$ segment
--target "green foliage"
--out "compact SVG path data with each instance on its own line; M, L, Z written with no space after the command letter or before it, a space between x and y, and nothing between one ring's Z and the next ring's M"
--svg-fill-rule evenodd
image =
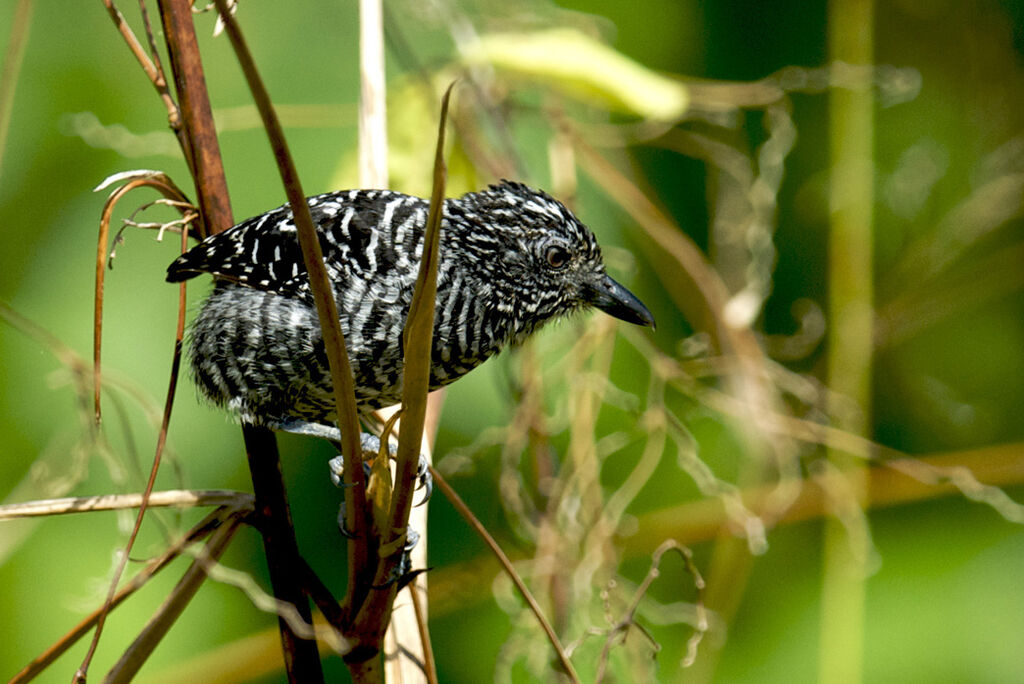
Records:
M823 544L822 498L811 484L793 501L783 485L827 475L823 446L864 455L869 451L833 428L859 408L828 395L828 298L830 222L829 90L846 87L873 94L875 348L866 437L891 449L872 456L928 455L970 467L1021 499L1024 280L1020 279L1024 112L1012 99L1024 89L1020 3L877 3L874 33L876 68L827 66L826 3L722 3L571 0L572 12L538 2L513 17L501 3L475 2L440 16L414 2L388 2L390 167L394 188L428 195L439 90L461 75L449 145L449 195L507 176L537 184L571 202L605 245L610 270L643 298L659 322L655 334L623 329L596 313L546 329L530 344L485 365L449 390L436 449L438 465L511 554L567 645L582 640L572 660L587 681L599 670L607 622L621 619L659 544L668 536L692 546L715 613L695 667L682 669L698 595L681 562L667 556L635 617L661 650L634 628L606 661L609 681L649 672L659 681L802 682L818 677ZM132 168L158 168L188 186L159 102L98 3L36 3L0 166L0 302L40 326L84 360L91 357L92 269L102 196L91 191L103 178ZM981 488L981 502L874 467L868 475L889 497L846 521L869 523L873 567L864 585L864 680L869 681L1013 681L1024 676L1018 645L1024 626L1020 508ZM108 374L104 445L91 441L75 373L24 326L0 318L0 490L6 501L141 490L169 368L177 289L162 282L178 242L129 228L107 280L104 361ZM307 193L354 185L358 83L355 4L241 3L239 18L281 117ZM482 547L444 500L434 496L429 534L432 635L442 682L553 680L550 648ZM123 517L101 513L27 523L0 522L0 625L7 626L0 675L11 676L101 602L113 551L123 542ZM238 667L240 680L273 680L273 619L235 588L208 582L142 674L174 681L207 658ZM208 14L197 21L236 218L277 207L285 198L240 73ZM185 380L171 422L170 457L156 488L249 488L238 429L197 399ZM301 549L337 596L342 594L343 544L336 531L337 492L327 478L328 447L286 436L280 440ZM112 663L173 585L182 562L112 615L94 671ZM193 511L155 516L135 555L155 555L200 516ZM700 245L704 266L686 267L654 232L661 223L631 194L634 184L662 211L674 245ZM224 559L268 586L256 534L241 534ZM702 277L721 283L721 307L707 306L717 330L681 314L716 298ZM41 681L66 681L83 654L81 644ZM16 3L0 6L0 50L7 50ZM272 647L245 651L242 640L266 633ZM176 213L155 208L139 218L169 221ZM139 28L136 8L124 3L130 24ZM621 175L602 173L595 156Z

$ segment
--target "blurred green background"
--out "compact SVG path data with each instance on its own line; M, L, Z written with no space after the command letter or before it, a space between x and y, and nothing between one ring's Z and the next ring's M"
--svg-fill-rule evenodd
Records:
M680 301L694 298L680 267L644 234L637 216L599 178L579 147L566 164L558 117L630 180L686 235L704 251L730 294L751 292L738 318L766 354L757 363L776 401L770 410L819 425L863 424L867 438L910 455L934 455L985 473L1019 502L1024 458L1024 3L1007 0L895 0L875 6L873 27L835 25L838 3L573 0L517 2L386 2L392 183L422 194L433 144L436 101L414 86L423 75L446 83L480 35L568 26L643 66L645 75L692 80L689 109L669 118L598 102L592 92L647 92L641 82L593 72L590 96L570 89L554 52L546 75L485 66L486 106L465 86L452 157L452 191L493 183L503 161L523 180L567 196L604 245L610 270L648 304L659 322L656 332L619 331L595 315L552 326L524 350L504 354L449 390L435 451L455 487L522 566L569 643L604 623L604 609L619 617L664 537L692 546L714 614L694 668L682 668L696 595L679 559L668 555L636 618L660 646L658 654L636 629L608 661L613 681L839 682L821 671L828 639L829 532L816 511L771 525L757 557L729 525L717 542L689 516L711 515L711 530L726 522L714 494L822 471L824 450L792 429L771 435L708 397L736 396L699 321L685 319ZM0 164L0 302L90 359L97 226L106 193L91 190L111 173L159 168L194 193L159 101L100 3L8 2L0 4L0 27L10 118ZM870 544L851 654L865 682L1014 682L1024 680L1024 533L1019 505L996 508L937 487L916 489L898 479L889 502L870 507L867 517ZM0 492L8 502L139 489L151 456L171 359L177 291L162 280L179 240L129 228L107 279L105 304L106 452L91 445L74 374L24 323L0 322ZM355 185L358 32L356 3L243 3L237 16L280 113L307 195ZM0 676L11 676L98 605L131 517L99 513L0 525ZM437 493L430 506L431 629L441 682L554 680L545 645L476 538ZM851 274L874 288L875 330L868 402L827 402L831 357L845 340L831 337L829 277L848 265L829 256L832 92L872 94L873 272ZM140 681L278 681L275 623L236 588L208 581L141 674ZM236 220L277 207L285 196L234 56L208 13L196 19ZM188 379L180 386L158 488L249 488L239 429L197 399ZM339 495L326 478L327 447L287 435L280 440L301 548L338 596L343 592L344 549L334 519ZM112 615L92 673L95 678L113 663L173 586L180 561ZM830 69L829 31L873 36L876 70ZM513 450L511 425L540 377L544 438ZM161 513L146 525L135 556L152 556L200 515ZM606 511L651 449L655 461L599 545L596 520L570 511ZM223 560L268 585L260 540L243 529ZM609 377L585 441L574 425L592 388L577 378ZM537 464L553 465L573 487L549 518L550 485ZM586 681L594 678L602 641L594 636L573 659ZM80 643L40 680L67 681L85 651ZM695 486L687 454L698 456L720 479L712 489ZM669 361L688 375L666 391L655 371ZM679 420L659 450L650 415ZM550 557L536 534L548 524L562 543ZM8 45L19 30L28 30L19 71ZM537 570L545 558L558 558L561 585ZM524 484L525 511L508 503L509 485ZM337 657L324 660L331 682L348 677ZM121 205L117 218L153 197L141 191ZM188 293L194 309L209 284L195 282ZM123 3L130 25L141 31L136 4ZM594 456L591 480L573 454ZM563 174L579 160L578 185ZM143 221L172 217L155 209Z

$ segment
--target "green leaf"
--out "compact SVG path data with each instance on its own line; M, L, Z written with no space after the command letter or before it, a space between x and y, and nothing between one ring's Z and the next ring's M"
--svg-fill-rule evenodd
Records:
M486 35L463 55L468 64L486 64L526 79L542 82L566 94L601 107L654 120L672 120L681 117L689 106L689 93L685 84L649 69L600 42L574 29L552 29L531 33L497 33Z

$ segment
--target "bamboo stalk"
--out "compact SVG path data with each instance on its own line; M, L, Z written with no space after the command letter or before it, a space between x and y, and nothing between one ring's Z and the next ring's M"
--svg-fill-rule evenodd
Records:
M0 168L2 168L2 162L8 136L13 108L14 93L19 77L31 24L33 5L32 0L19 0L11 23L9 41L0 73Z
M832 324L828 345L828 387L858 408L856 415L844 415L832 409L838 427L855 434L870 436L871 388L873 342L873 208L874 204L873 147L874 142L873 95L869 88L861 90L834 89L830 91L831 217L829 248L829 318ZM828 459L838 472L825 478L846 495L845 504L832 496L836 515L825 522L819 661L819 682L857 682L863 679L865 584L871 547L863 512L867 489L866 468L848 455L829 450ZM831 0L828 11L830 59L834 62L871 65L873 58L874 7L872 0Z

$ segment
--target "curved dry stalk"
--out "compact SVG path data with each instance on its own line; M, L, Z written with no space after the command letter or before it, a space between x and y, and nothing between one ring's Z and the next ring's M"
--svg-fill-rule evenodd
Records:
M100 191L116 183L121 183L108 197L102 210L97 245L95 277L93 375L93 392L95 423L99 424L101 420L101 409L100 404L101 380L102 315L103 311L105 276L111 252L109 246L110 221L114 210L119 201L135 188L146 187L154 189L173 202L187 222L196 219L199 215L188 209L193 207L184 192L163 172L147 170L135 170L109 176L93 190Z
M82 497L70 497L31 501L23 503L0 505L0 521L34 517L42 517L78 513L120 510L141 507L144 494L135 494L105 495ZM227 506L240 509L252 509L253 498L250 494L229 490L167 490L156 492L152 492L147 503L148 508L161 507L185 508L199 506Z
M194 25L190 3L185 0L160 0L161 16L190 147L185 156L190 159L201 212L210 233L222 232L233 225L229 195ZM243 424L242 429L258 510L273 512L260 527L275 596L296 606L306 622L312 617L301 585L298 550L282 479L276 441L271 431ZM278 620L288 677L293 680L322 681L323 676L315 642L299 639L283 621ZM225 14L225 25L235 29L232 41L237 46L237 29L229 15ZM248 55L243 46L237 53L245 65ZM255 70L249 58L247 76ZM297 182L286 187L291 193ZM306 207L303 200L296 214Z

